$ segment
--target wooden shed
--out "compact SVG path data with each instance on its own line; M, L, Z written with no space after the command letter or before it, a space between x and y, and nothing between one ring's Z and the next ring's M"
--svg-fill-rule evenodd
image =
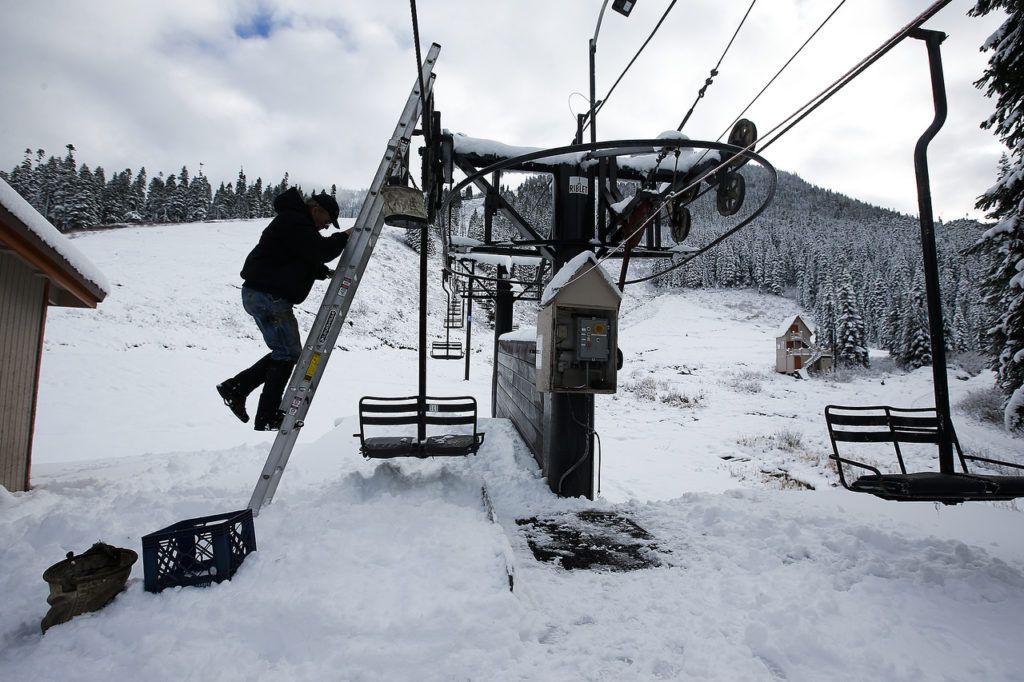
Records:
M779 330L776 335L776 371L783 373L793 373L805 369L812 371L826 371L832 368L832 353L818 347L814 340L814 330L799 314L788 320Z
M106 296L109 286L103 276L78 249L2 179L0 179L0 485L11 491L23 491L29 489L32 445L46 315L49 306L95 308Z

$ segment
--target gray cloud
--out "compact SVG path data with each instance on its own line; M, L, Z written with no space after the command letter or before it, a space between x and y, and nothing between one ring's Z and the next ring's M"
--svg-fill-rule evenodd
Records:
M0 36L7 60L0 82L9 104L0 110L0 168L18 164L25 146L59 154L68 141L77 144L80 160L112 170L128 167L173 172L186 163L194 173L201 161L213 182L234 180L240 167L275 183L285 170L306 187L367 185L415 75L408 4L304 0L147 2L52 0L7 4ZM587 91L587 42L595 28L599 2L437 0L419 3L422 49L434 41L442 45L436 92L445 127L518 145L555 146L569 142L575 127L572 111L585 111L586 100L569 94ZM765 153L776 165L822 185L904 211L914 211L912 145L931 117L926 65L921 44L902 45ZM678 5L601 113L598 127L601 138L647 137L677 127L748 4L702 0ZM966 18L970 0L956 0L928 25L951 34L943 46L951 116L931 151L937 213L951 217L973 214L974 198L992 183L1000 145L976 125L993 107L970 83L980 76L986 59L977 49L1000 20ZM834 6L833 2L777 0L758 4L684 132L695 138L714 139ZM864 0L848 4L748 114L766 132L927 6L926 0ZM603 96L663 12L669 1L642 0L628 20L607 11L598 42L598 94Z

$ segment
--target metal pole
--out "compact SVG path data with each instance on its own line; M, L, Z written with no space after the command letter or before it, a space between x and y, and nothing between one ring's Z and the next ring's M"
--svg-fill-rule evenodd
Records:
M591 134L591 143L596 142L596 89L595 82L596 76L595 71L596 49L596 44L604 14L609 0L604 0L600 10L598 19L593 37L589 40L589 66L590 94L589 101L590 105L589 116L589 122Z
M589 41L589 79L590 99L589 97L590 109L589 115L590 121L590 139L591 143L596 143L596 85L595 81L596 77L595 70L596 46L596 31L595 37ZM604 9L602 6L602 14Z
M508 281L511 272L504 266L500 264L497 268L497 276L499 280L496 286L494 326L493 360L494 364L492 375L492 391L491 416L496 418L497 410L497 384L499 339L502 334L512 331L513 321L513 309L514 301L511 291L511 285Z
M426 437L425 420L427 385L427 275L428 225L420 227L420 256L419 283L420 287L419 296L419 351L418 404L419 418L417 428L418 442L424 442Z
M472 332L472 320L473 290L474 278L470 276L468 286L468 294L466 300L466 337L465 360L465 367L464 380L469 381L470 377L471 344ZM471 266L471 273L475 276L475 261Z
M914 155L919 207L922 246L932 357L932 367L936 414L938 419L940 473L953 474L952 433L946 365L944 332L932 206L927 158L927 147L945 121L947 110L940 46L947 35L941 32L917 28L908 36L926 41L928 53L935 114L934 120L918 141Z

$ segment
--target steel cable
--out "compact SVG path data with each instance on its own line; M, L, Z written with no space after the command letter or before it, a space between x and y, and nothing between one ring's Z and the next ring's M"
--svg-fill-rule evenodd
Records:
M714 77L718 75L718 70L755 4L758 0L752 0L751 3L733 35L722 54L715 67L711 69L710 75L706 80L704 85L699 91L697 96L690 109L676 130L681 131L694 111L697 104L703 98L708 87L712 84Z

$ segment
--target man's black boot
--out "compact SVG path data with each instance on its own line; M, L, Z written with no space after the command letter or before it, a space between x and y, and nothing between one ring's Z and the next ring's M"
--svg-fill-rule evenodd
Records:
M267 370L271 361L271 355L267 354L250 367L244 370L234 377L223 382L216 387L219 394L235 416L245 424L250 420L245 408L246 398L260 385L264 382Z
M256 414L254 428L258 431L274 431L280 428L284 415L279 408L283 394L291 375L295 363L291 361L285 361L271 360L266 371L265 379Z

